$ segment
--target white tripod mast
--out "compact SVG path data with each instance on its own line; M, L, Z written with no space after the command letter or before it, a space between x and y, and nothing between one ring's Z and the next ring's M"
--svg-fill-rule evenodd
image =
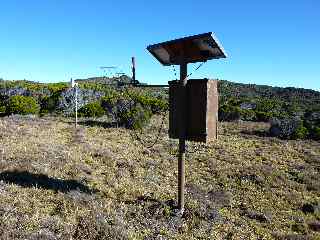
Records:
M77 128L78 122L77 112L78 110L78 104L77 97L78 99L77 93L77 89L78 83L76 83L71 77L71 87L74 88L75 92L75 98L74 96L75 106L75 128Z

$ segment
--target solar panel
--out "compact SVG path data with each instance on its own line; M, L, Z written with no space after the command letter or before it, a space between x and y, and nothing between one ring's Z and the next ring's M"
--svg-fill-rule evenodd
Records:
M164 42L148 46L147 49L160 63L166 66L175 65L179 65L183 63L189 63L202 62L213 59L226 58L227 56L223 48L219 42L216 37L213 36L212 31L207 33L201 34L182 38Z

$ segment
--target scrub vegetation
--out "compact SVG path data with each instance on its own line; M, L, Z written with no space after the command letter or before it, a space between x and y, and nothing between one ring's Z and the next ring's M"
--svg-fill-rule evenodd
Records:
M241 84L220 80L218 85L219 91L219 121L236 121L271 122L270 135L284 139L320 139L320 93L313 90L293 88L282 88L250 84ZM116 78L99 77L75 80L79 83L78 96L79 115L85 117L99 117L103 115L112 116L117 126L122 126L133 129L142 129L149 121L151 116L168 110L168 91L164 89L151 89L127 88L125 84L132 80L127 76L123 75ZM46 84L29 81L8 81L0 80L0 116L14 114L32 114L40 112L40 116L51 115L74 116L74 90L69 87L67 82ZM19 106L8 106L13 99L16 103L19 98Z
M224 122L219 125L219 140L207 144L187 143L186 174L186 210L182 217L176 214L177 165L177 141L168 139L168 118L158 140L152 149L147 149L131 135L132 130L105 126L97 120L89 122L82 118L77 131L69 118L37 117L12 115L0 119L0 236L4 239L213 239L320 239L320 143L313 140L283 140L263 135L270 125L266 123L242 122ZM151 122L141 136L146 143L152 142L160 126L160 116L153 115Z
M186 171L186 209L182 216L176 210L178 141L168 138L168 93L167 89L127 88L122 85L131 79L123 75L120 82L116 79L96 78L78 81L79 124L76 130L73 121L74 109L73 100L74 92L67 83L45 84L23 81L0 81L0 239L280 239L320 239L320 93L311 90L239 84L219 81L219 115L218 140L206 144L187 142Z

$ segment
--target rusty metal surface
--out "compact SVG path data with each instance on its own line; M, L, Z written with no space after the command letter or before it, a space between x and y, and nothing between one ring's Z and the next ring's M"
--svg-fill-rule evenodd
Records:
M207 130L207 141L209 141L217 138L218 115L218 94L217 81L211 80L213 81L208 81L207 88L207 120L206 118L207 124L206 123Z
M187 128L187 140L191 141L206 142L217 138L218 110L218 97L217 82L216 80L200 79L192 79L187 81L187 97L185 101L188 110L187 117L185 120ZM178 130L179 128L177 119L180 114L177 103L179 95L179 85L178 81L169 81L169 103L170 107L169 120L169 138L179 138L179 134Z
M179 81L177 80L175 81L170 81L169 84L169 110L170 108L169 115L169 138L179 138L178 118L179 113L178 110L178 102L179 92L178 94L179 88Z
M206 127L207 103L207 80L189 80L188 85L188 94L189 92L188 101L188 118L189 122L188 127L188 140L197 141L201 141L201 139L205 138L207 134Z

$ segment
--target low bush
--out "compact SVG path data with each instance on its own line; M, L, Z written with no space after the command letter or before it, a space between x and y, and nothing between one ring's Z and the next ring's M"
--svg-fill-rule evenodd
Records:
M140 104L143 107L150 108L153 114L158 114L162 112L166 111L170 108L169 107L168 101L165 100L160 98L153 97L148 95L133 93L127 93L128 96L127 97L131 99L135 102Z
M320 109L316 108L314 109L309 109L305 112L304 117L304 125L308 130L310 134L310 138L317 140L320 140Z
M256 120L260 122L266 122L270 121L271 118L275 116L270 112L256 111Z
M40 113L44 114L47 113L52 113L56 111L56 108L58 104L60 96L61 96L61 92L60 91L56 91L58 92L55 92L49 96L44 96L40 101Z
M298 117L292 117L294 118L272 119L271 123L270 132L271 136L279 137L283 139L304 139L308 138L316 140L320 140L320 126L317 125L317 122L307 121L306 119L302 119Z
M115 93L112 93L108 95L101 98L101 106L103 107L104 111L111 115L115 117L114 115L116 114L117 108L116 110L117 102L120 98L120 95Z
M0 117L1 117L6 115L6 106L0 106Z
M137 130L137 129L141 129L147 125L150 121L151 115L152 117L152 112L151 110L144 107L142 107L142 105L138 103L129 109L131 110L121 112L118 116L119 121L121 125L123 125L127 128Z
M241 109L239 107L230 105L224 105L220 107L219 110L218 117L219 115L219 121L233 121L240 120L241 116Z
M241 119L245 121L255 121L257 118L256 114L254 110L246 109L241 109L240 111Z
M282 109L283 102L279 100L274 99L260 98L262 99L257 99L256 111L259 112L271 112L280 111L281 107Z
M307 128L303 126L303 124L301 121L298 126L297 128L296 126L296 128L292 134L290 138L293 139L303 139L307 138L307 137L309 133Z
M310 130L310 134L311 138L315 139L316 140L320 140L320 127L315 127Z
M2 95L0 95L0 114L2 115L6 113L6 101L7 97Z
M105 112L99 101L95 101L97 102L92 102L80 108L78 112L80 117L100 117L104 115L105 113Z
M153 114L158 114L162 112L168 111L169 110L169 106L168 101L161 99L155 98L151 98L148 103L150 107Z
M32 97L27 96L15 95L16 96L11 96L8 101L8 103L6 107L6 113L9 114L20 114L24 115L29 114L35 114L39 113L40 107L36 100Z
M118 126L125 127L131 129L141 129L149 122L151 117L154 112L151 110L151 106L146 103L142 104L136 98L132 98L132 99L128 96L123 95L119 94L112 94L101 99L101 104L104 109L114 120Z
M141 129L149 123L150 119L153 114L157 114L168 110L169 106L166 100L150 96L146 94L137 93L133 91L129 92L127 91L123 93L115 92L111 92L107 95L101 99L101 105L106 112L113 118L117 125L131 129Z
M8 98L9 97L0 94L0 117L5 116L6 114L6 101Z
M289 118L281 119L273 118L271 122L271 126L269 131L271 136L278 137L284 139L292 139L292 137L295 133L295 138L296 138L302 135L299 134L300 130L297 130L297 129L301 128L302 120L298 118ZM302 132L303 130L303 129L301 130Z
M61 92L67 89L69 87L68 85L70 84L63 82L59 82L61 83L49 83L47 86L48 90L52 93L50 94L54 94L58 92Z

